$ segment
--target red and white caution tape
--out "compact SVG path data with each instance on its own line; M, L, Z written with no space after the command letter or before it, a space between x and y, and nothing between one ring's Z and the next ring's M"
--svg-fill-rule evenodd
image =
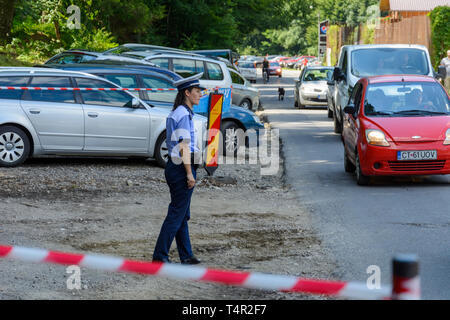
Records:
M89 88L67 87L18 87L0 86L0 90L37 90L60 91L177 91L177 88Z
M379 289L369 289L365 283L304 279L293 276L219 270L202 267L168 263L156 263L127 260L123 258L99 255L64 253L32 248L18 247L0 245L0 258L6 258L37 263L47 263L67 265L77 265L81 267L91 268L113 272L120 272L135 273L165 277L184 280L190 280L216 283L239 286L252 289L273 290L285 292L293 292L326 295L348 298L365 299L391 299L391 289L386 287Z

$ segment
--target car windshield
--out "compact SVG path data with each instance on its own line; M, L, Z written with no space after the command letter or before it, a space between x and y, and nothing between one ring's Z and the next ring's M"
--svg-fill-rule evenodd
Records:
M364 77L376 75L395 74L410 74L427 75L429 72L428 61L426 53L424 50L408 48L372 48L370 49L360 49L352 52L352 56L351 73L355 76L360 77Z
M438 115L443 115L450 114L450 101L444 90L439 84L432 82L399 82L397 83L373 84L369 85L365 95L364 108L364 112L366 116L415 116Z
M270 62L270 66L275 67L279 67L280 66L278 62Z
M304 73L303 81L326 81L331 80L331 78L333 74L333 69L308 69L310 70L306 70L305 75Z

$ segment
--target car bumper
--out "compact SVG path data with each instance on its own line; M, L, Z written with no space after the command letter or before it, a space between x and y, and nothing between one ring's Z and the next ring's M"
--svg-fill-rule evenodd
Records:
M319 98L319 93L306 93L302 92L301 95L301 103L305 105L322 105L324 106L328 104L326 94L322 93L320 93L320 97Z
M269 70L269 75L275 75L279 76L282 75L282 71L281 70L279 71L273 70Z
M427 175L450 174L450 146L445 146L441 140L436 142L420 143L401 143L395 144L391 142L391 147L383 147L367 145L361 146L361 167L363 174L368 175L400 176L411 175ZM411 151L415 150L437 150L437 160L429 160L401 161L397 160L397 151Z

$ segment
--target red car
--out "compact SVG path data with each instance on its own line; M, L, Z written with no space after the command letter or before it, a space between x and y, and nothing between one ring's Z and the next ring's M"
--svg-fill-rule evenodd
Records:
M269 62L269 75L275 75L279 77L282 77L282 69L279 63L277 62Z
M450 174L450 98L444 88L433 77L409 75L388 75L363 78L358 81L353 90L348 104L344 110L345 114L342 138L344 145L344 158L345 172L355 172L358 185L367 185L370 181L370 176L425 175Z

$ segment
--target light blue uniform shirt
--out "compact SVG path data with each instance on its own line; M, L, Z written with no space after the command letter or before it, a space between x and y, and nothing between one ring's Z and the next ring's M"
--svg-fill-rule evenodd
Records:
M181 158L180 149L178 144L182 141L189 144L191 153L199 152L197 145L197 138L195 134L195 130L193 121L193 117L194 113L188 106L181 105L171 112L167 118L166 123L166 143L168 148L168 152L171 158Z

